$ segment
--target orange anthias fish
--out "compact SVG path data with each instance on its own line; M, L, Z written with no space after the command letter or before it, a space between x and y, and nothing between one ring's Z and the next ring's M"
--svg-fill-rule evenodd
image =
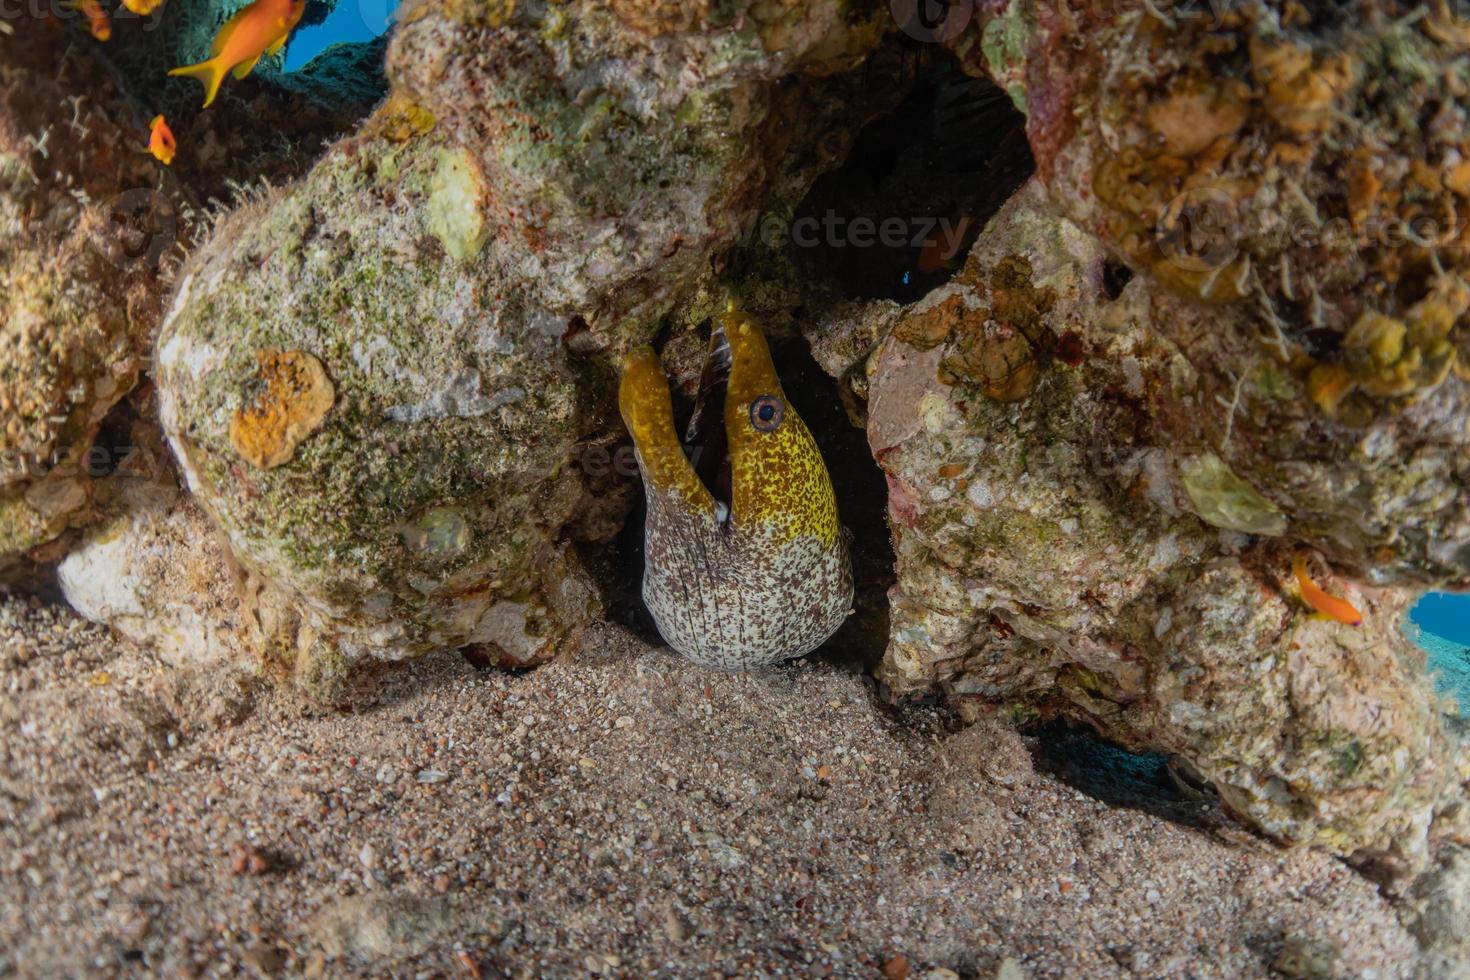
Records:
M124 7L134 14L140 16L146 16L152 13L164 0L123 0Z
M1293 570L1298 583L1302 599L1316 611L1329 618L1344 624L1356 627L1361 625L1362 617L1359 611L1351 604L1345 600L1328 594L1315 583L1308 572L1305 556L1298 554L1293 559Z
M176 153L177 146L175 138L163 115L159 114L154 117L150 124L150 132L148 146L150 153L164 165L170 165Z
M76 9L80 10L87 19L90 33L96 40L104 42L110 39L112 31L110 20L98 0L80 0L76 5Z
M262 56L280 51L304 12L305 0L254 0L221 27L212 44L210 58L202 63L172 69L168 75L196 77L205 87L204 107L208 107L215 99L226 72L232 72L236 79L245 78L254 68Z

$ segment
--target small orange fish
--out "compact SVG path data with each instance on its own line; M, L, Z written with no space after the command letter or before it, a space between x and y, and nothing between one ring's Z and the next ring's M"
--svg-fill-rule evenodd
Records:
M104 42L110 39L112 32L110 20L98 0L77 0L76 9L80 10L87 19L90 33L97 41Z
M237 80L246 77L254 68L262 56L280 52L304 12L305 0L254 0L220 28L213 41L210 58L203 62L170 70L169 76L196 77L205 88L204 108L214 101L226 73L231 72Z
M150 123L150 130L148 148L151 154L164 165L170 165L176 153L177 147L175 138L163 115L159 114L154 117Z
M1346 600L1328 594L1315 583L1308 572L1305 556L1298 554L1293 559L1293 570L1299 586L1302 599L1316 611L1329 618L1344 624L1356 627L1361 625L1362 617L1359 611Z
M142 16L147 16L160 6L163 0L122 0L124 7L135 15Z

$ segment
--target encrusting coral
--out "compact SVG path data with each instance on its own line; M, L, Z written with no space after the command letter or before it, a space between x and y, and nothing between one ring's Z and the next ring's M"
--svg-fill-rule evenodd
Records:
M1322 844L1397 868L1414 868L1425 857L1426 831L1438 810L1461 796L1454 740L1443 728L1422 655L1399 630L1413 591L1352 586L1350 598L1364 613L1360 629L1319 619L1297 593L1290 551L1276 542L1288 528L1288 517L1212 454L1190 455L1152 430L1148 397L1182 368L1181 350L1155 333L1158 297L1141 277L1110 298L1102 276L1110 258L1097 241L1057 213L1033 184L998 215L953 282L909 309L875 355L869 407L869 442L887 476L898 563L890 644L881 675L899 693L939 688L968 714L999 710L1018 722L1058 716L1086 722L1127 746L1178 755L1215 787L1229 808L1276 838ZM957 362L1006 365L1010 373L955 370Z
M1467 322L1463 165L1470 66L1448 8L1362 4L1346 10L1287 2L1225 8L1015 3L989 11L953 47L973 71L989 71L1025 109L1039 178L990 224L956 281L909 308L870 362L870 442L888 477L900 568L885 678L901 691L939 687L965 706L1084 721L1128 745L1177 754L1206 776L1230 808L1277 838L1328 845L1391 876L1419 869L1433 841L1462 840L1467 748L1443 720L1420 652L1401 633L1405 612L1423 588L1470 586L1470 393L1458 368ZM1315 618L1292 566L1304 553L1321 555L1343 602L1362 611L1361 628Z
M1194 391L1160 399L1160 421L1179 445L1212 449L1231 470L1248 470L1255 490L1290 513L1294 528L1337 562L1378 583L1470 584L1470 508L1463 495L1435 494L1428 489L1466 484L1466 436L1444 423L1464 415L1465 388L1445 380L1466 373L1458 354L1470 338L1467 244L1470 192L1464 181L1470 63L1449 7L1364 3L1343 12L1294 3L1257 3L1214 14L1202 9L1155 17L1146 7L1103 8L1096 23L1066 25L1071 14L1060 6L1038 5L1039 24L1026 43L1030 87L1072 93L1066 104L1038 103L1028 123L1033 142L1057 148L1043 163L1052 198L1072 218L1177 299L1192 315L1158 317L1156 331L1180 346L1192 370ZM1212 331L1253 337L1267 356L1251 369L1201 343L1197 324L1208 316ZM1084 28L1088 43L1071 52L1065 66L1055 58L1055 39L1064 26Z
M0 377L0 564L12 562L87 519L95 477L115 465L114 448L92 446L108 410L131 390L144 365L165 299L166 270L181 259L180 237L187 232L178 185L154 180L155 163L141 148L142 119L135 130L128 125L131 109L113 76L83 50L75 50L66 32L55 24L22 17L0 44L0 332L4 338Z
M824 5L750 17L743 28L702 23L655 46L616 10L528 4L482 9L427 3L405 11L387 57L394 93L356 136L335 146L304 181L225 220L187 268L158 347L161 416L192 492L224 529L233 553L280 614L266 654L315 690L325 690L362 657L394 659L448 646L479 645L503 663L530 664L564 650L598 609L597 593L573 550L573 526L617 527L588 513L624 507L625 496L595 497L579 458L611 435L603 399L614 377L586 354L644 341L716 250L734 241L766 178L765 141L774 82L788 72L854 64L877 31ZM320 365L336 401L286 397L301 387L260 377L285 357ZM696 91L684 84L692 62L705 80Z

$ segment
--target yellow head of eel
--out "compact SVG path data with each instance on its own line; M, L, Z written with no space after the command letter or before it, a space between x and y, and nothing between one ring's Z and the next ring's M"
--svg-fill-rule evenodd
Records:
M669 387L656 354L648 347L632 352L624 361L619 397L623 419L633 437L648 499L643 597L663 637L676 651L697 662L728 668L750 668L810 653L834 632L850 611L853 589L849 559L830 479L815 441L781 389L765 339L755 321L732 308L714 332L711 357L724 356L727 344L730 368L722 413L730 476L728 501L717 498L700 478L675 433Z

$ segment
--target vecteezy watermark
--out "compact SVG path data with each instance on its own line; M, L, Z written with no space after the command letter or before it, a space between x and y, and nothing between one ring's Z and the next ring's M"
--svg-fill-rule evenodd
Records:
M84 477L94 479L113 477L150 481L172 480L172 470L166 458L147 448L130 445L107 445L97 443L83 449L64 448L44 457L16 451L0 454L0 485L25 480Z
M1233 260L1237 252L1232 199L1222 190L1206 187L1190 189L1176 196L1157 223L1156 234L1160 250L1179 268L1195 272L1204 272L1217 269Z
M612 449L602 446L591 447L583 452L579 461L581 470L591 477L601 477L611 474L624 478L636 477L639 473L634 446L625 443Z
M975 0L889 0L890 12L895 22L906 35L923 43L946 43L957 37L971 22L975 13Z
M637 452L632 444L622 444L610 449L605 446L597 446L586 449L579 459L580 469L588 476L598 478L611 474L628 480L639 475ZM697 468L705 447L694 446L679 448L691 467ZM651 448L648 452L657 453L659 449Z
M763 214L747 233L747 241L753 232L764 246L777 249L790 244L800 248L862 249L876 247L891 249L938 249L947 256L957 253L970 223L964 216L948 217L930 216L846 217L829 208L822 216L810 215L794 218L774 213Z
M96 246L109 261L119 267L143 262L150 269L158 269L164 254L178 243L179 219L174 203L164 194L154 188L141 187L121 191L107 207L108 231L95 239Z
M0 0L0 21L13 21L29 18L39 20L52 19L62 22L72 19L83 20L86 16L80 5L70 0ZM143 31L154 30L163 18L162 4L146 15L133 12L123 5L106 4L108 18L114 22L130 20L144 20Z

